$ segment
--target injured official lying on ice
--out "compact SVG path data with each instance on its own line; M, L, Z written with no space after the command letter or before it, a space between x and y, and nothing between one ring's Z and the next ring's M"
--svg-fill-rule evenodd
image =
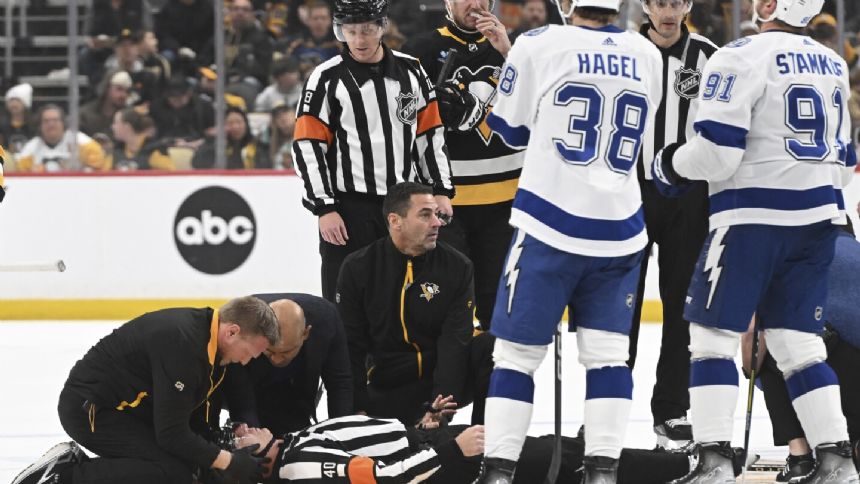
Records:
M265 476L267 481L308 483L325 482L357 483L362 482L401 483L420 482L454 484L472 482L478 475L483 444L483 426L452 425L429 429L406 427L397 420L356 415L326 420L300 431L275 437L266 429L249 428L243 424L235 427L233 443L237 449L253 448L255 454L270 459ZM623 449L620 462L619 483L661 484L684 475L690 471L691 461L687 453L638 449ZM514 483L533 484L543 481L552 457L554 435L539 437L527 437L515 476ZM557 482L580 483L584 444L581 434L576 437L562 437L562 462ZM740 473L741 449L737 449L736 475Z

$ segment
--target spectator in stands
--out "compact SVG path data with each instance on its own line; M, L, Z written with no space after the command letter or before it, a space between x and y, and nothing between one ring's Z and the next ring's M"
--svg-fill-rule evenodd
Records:
M171 67L169 62L164 56L159 53L158 46L158 40L155 34L152 30L146 30L143 33L139 46L139 54L145 70L149 72L154 76L156 85L160 91L164 89L171 76Z
M255 138L251 132L247 116L243 110L233 107L228 107L226 112L225 127L227 142L225 157L226 166L216 166L215 138L207 138L206 142L196 151L192 160L192 166L197 169L272 169L268 146Z
M432 23L425 13L421 9L422 0L399 0L391 3L389 10L389 19L396 24L401 34L408 38L415 34L425 31L428 25ZM386 41L386 45L389 45Z
M184 146L196 149L204 142L204 136L214 136L215 113L212 104L194 95L191 84L187 78L182 75L174 75L169 82L163 96L153 103L151 110L152 117L155 122L159 137L167 142L168 146Z
M4 146L9 153L14 154L18 153L27 141L35 135L30 109L32 105L33 86L25 83L11 87L5 94L5 101L6 115L0 124L0 145Z
M293 165L292 150L291 149L296 121L296 108L291 105L280 105L273 108L270 112L270 120L269 129L265 131L265 140L269 147L270 158L275 169L292 169Z
M125 70L131 78L132 84L129 91L129 104L136 105L151 102L156 95L157 81L155 75L144 68L144 63L140 53L140 46L141 36L139 32L124 29L116 40L114 47L114 55L107 60L104 65L104 74L118 70ZM97 78L101 81L101 75Z
M214 13L212 0L169 0L155 17L155 32L162 50L162 54L172 63L177 62L180 56L193 59L200 54L203 49L211 40L214 34Z
M111 158L113 169L123 171L156 169L163 170L173 170L174 166L167 152L167 145L162 141L155 139L155 128L153 120L146 114L139 112L137 108L128 107L115 113L112 126L114 147Z
M690 31L702 35L711 40L718 45L726 43L724 26L722 17L723 7L714 0L694 0L692 9L687 18L687 26ZM741 19L747 20L752 18L749 16Z
M53 104L42 106L37 115L38 131L37 136L26 143L18 155L18 169L22 171L44 172L73 171L82 169L86 171L105 171L110 169L110 164L101 147L97 142L82 132L78 132L76 138L72 138L72 133L66 130L65 114L62 108ZM77 162L73 162L71 149L73 139L77 145Z
M264 25L266 29L277 42L279 40L288 41L301 34L304 28L298 14L301 0L273 0L275 1L266 2L264 14Z
M129 97L129 92L132 86L131 76L125 70L119 70L105 77L96 89L97 97L82 106L79 112L80 130L92 137L98 133L109 134L111 129L111 125L114 119L114 114L128 105Z
M285 55L294 58L298 61L304 78L318 65L340 53L342 45L334 37L332 26L332 11L329 4L319 0L313 0L307 6L308 11L306 23L307 31L302 37L294 41L286 48Z
M547 24L548 20L547 13L547 6L544 0L525 0L522 10L522 16L519 27L514 30L510 35L510 40L513 43L517 37L523 33L533 29Z
M258 112L266 112L271 110L276 106L284 104L290 106L296 106L301 96L302 87L301 76L298 63L295 59L287 58L283 58L273 63L272 70L273 83L268 86L257 96L254 107L254 110Z
M837 22L835 17L827 13L822 13L815 17L810 23L808 27L810 36L817 41L838 52L839 48L838 44L839 40L837 29ZM851 84L854 85L860 82L860 57L857 52L848 40L845 40L843 57L848 65Z
M226 83L230 91L244 98L247 106L252 106L257 95L267 83L273 50L271 38L256 19L254 8L250 0L233 0L229 8L229 26L225 32L225 63L227 74ZM215 64L214 51L214 44L198 57L202 65Z
M196 95L206 101L214 104L216 85L218 75L216 65L206 67L202 67L198 69L200 76L196 88ZM230 86L226 86L224 97L226 105L235 107L247 111L247 104L244 98L240 96L230 92Z
M143 27L146 11L141 0L94 0L86 18L87 25L84 30L88 36L86 45L80 50L80 74L91 77L100 71L106 59L112 54L114 41L123 29L139 30Z

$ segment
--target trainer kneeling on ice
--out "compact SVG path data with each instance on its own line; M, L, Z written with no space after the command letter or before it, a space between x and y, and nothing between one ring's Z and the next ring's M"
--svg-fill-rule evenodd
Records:
M74 440L99 456L89 460L75 442L59 444L14 479L13 484L50 483L54 484L108 482L129 484L190 483L196 468L213 468L231 482L257 482L262 476L264 459L252 456L253 449L228 452L198 436L191 428L190 417L196 407L209 404L207 399L224 378L226 364L247 363L280 339L277 318L268 304L255 297L241 297L228 302L218 310L207 308L174 308L145 314L123 325L97 343L72 369L61 394L58 407L60 420L65 430Z

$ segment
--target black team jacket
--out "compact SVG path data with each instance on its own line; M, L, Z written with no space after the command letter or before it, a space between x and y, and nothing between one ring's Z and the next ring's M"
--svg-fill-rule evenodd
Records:
M368 402L367 383L382 389L394 388L416 380L432 379L433 391L427 397L430 402L437 394L454 395L456 401L461 401L469 363L469 346L473 329L473 265L465 256L441 241L435 249L417 257L410 257L400 252L388 236L346 257L339 274L336 301L347 335L355 396L355 411L366 411Z
M326 388L329 419L353 414L353 384L344 329L334 304L320 297L298 293L254 294L267 303L282 299L292 300L303 309L307 325L312 326L309 336L296 357L285 368L274 367L265 355L255 358L245 368L235 364L230 365L223 385L213 397L212 410L216 416L220 406L213 400L224 398L232 420L247 423L251 426L268 428L276 435L300 430L310 425L312 419L316 421L317 390L321 378ZM217 419L210 415L210 421L217 423Z
M219 448L194 432L190 423L192 413L196 408L209 406L208 397L221 382L226 370L220 365L217 350L218 312L210 308L173 308L147 313L121 326L99 341L71 370L66 387L84 398L92 405L91 424L98 429L99 415L103 412L125 412L152 426L159 445L168 453L207 469L219 454Z

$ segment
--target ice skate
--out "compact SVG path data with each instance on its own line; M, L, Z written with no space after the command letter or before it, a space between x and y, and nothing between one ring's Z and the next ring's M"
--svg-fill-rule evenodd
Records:
M10 484L62 484L60 480L60 471L67 467L75 464L81 461L85 455L78 445L74 442L65 442L56 445L50 449L41 457L35 462L22 471Z
M617 481L617 473L619 460L608 457L600 456L585 456L583 459L584 474L583 475L582 484L615 484Z
M515 461L497 458L485 458L482 463L480 474L473 484L511 484L513 481L513 477L516 465Z
M684 477L674 480L669 484L735 484L735 474L733 464L734 452L729 442L709 442L698 444L698 460L694 469Z

